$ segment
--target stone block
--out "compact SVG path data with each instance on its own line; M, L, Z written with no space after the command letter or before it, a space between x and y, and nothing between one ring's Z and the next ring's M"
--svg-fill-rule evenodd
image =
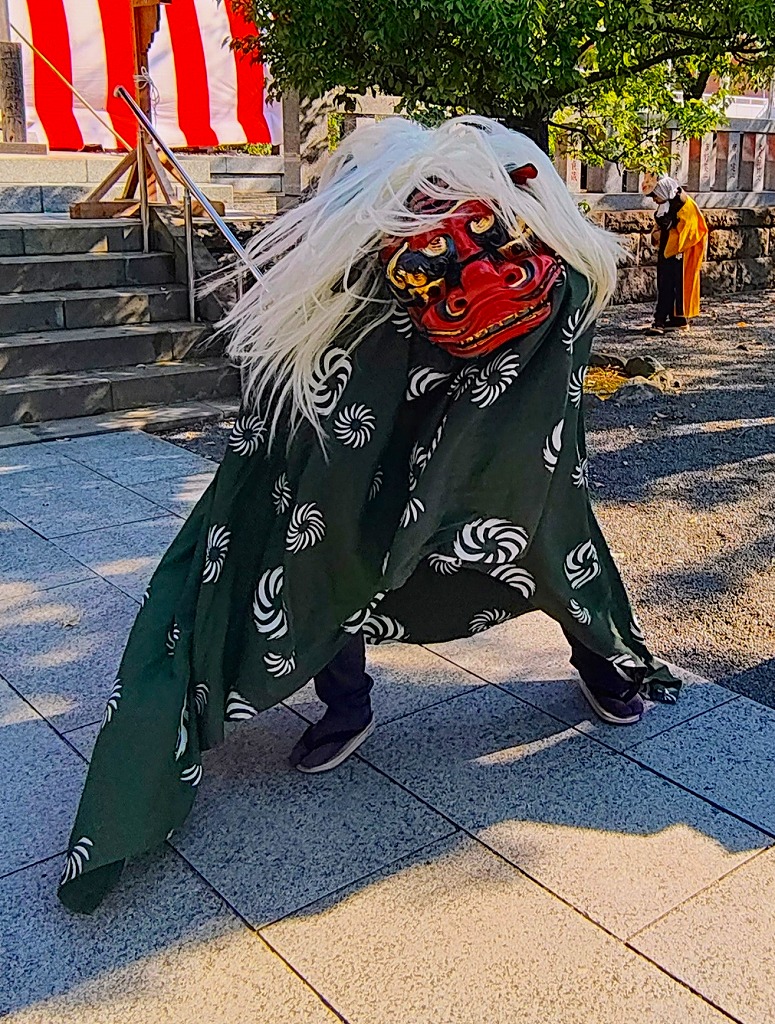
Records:
M0 611L3 645L0 655L0 674L42 715L56 721L58 730L63 731L100 720L115 677L128 634L138 610L137 603L103 579L95 578L36 593L12 603L7 602Z
M0 256L15 256L24 254L23 235L21 228L8 228L2 227L0 230Z
M67 464L21 473L0 475L0 506L43 537L54 538L125 523L151 519L164 514L162 509L152 502L85 467L67 460Z
M25 597L38 591L93 578L91 571L80 561L75 560L50 541L45 540L27 527L0 510L0 593L0 599L5 602Z
M231 186L235 193L246 191L262 193L282 193L283 180L281 175L262 175L231 175L219 176L213 180L213 185Z
M51 727L0 678L0 727L2 734L0 751L0 874L6 875L64 851L67 846L67 834L76 810L85 774L85 766L82 760L54 731ZM2 990L8 967L7 948L4 944L4 965L0 983ZM20 913L21 907L4 905L2 916ZM0 1017L4 1013L0 998Z
M639 250L640 242L642 237L640 233L618 233L616 237L619 244L622 250L622 254L619 259L619 267L632 267L637 265L639 261Z
M0 296L0 336L5 336L32 331L45 331L64 327L64 317L62 297L35 295L20 295Z
M775 853L769 852L753 859L647 928L632 939L630 944L667 972L716 1005L722 1006L732 1019L752 1024L770 1024L775 1018L775 903L772 898L775 887Z
M0 258L0 294L54 291L59 290L68 291L84 287L93 288L115 288L125 283L125 257L106 254L94 259L80 255L65 255L54 258L47 256L29 256Z
M639 265L644 266L655 266L658 258L658 246L653 245L651 231L644 233L641 238L639 253Z
M630 756L720 807L769 832L775 832L775 792L771 784L775 768L775 710L744 697L739 697L705 713L701 717L635 746L628 752Z
M247 154L241 155L235 154L227 156L225 170L217 172L235 175L282 175L284 168L284 161L282 156L254 156ZM211 173L216 173L215 169L211 165Z
M200 184L209 182L211 178L210 156L191 156L178 154L180 160L184 168L189 175L196 183Z
M766 253L768 242L768 228L741 227L734 229L715 229L710 232L708 250L708 259L717 262L745 257L757 258Z
M81 156L55 156L50 154L44 157L28 156L0 156L0 183L47 185L82 183L87 182L87 159Z
M40 185L0 185L0 209L4 214L15 213L39 213L44 212Z
M702 211L710 230L752 227L766 227L772 225L774 212L772 208L765 206L759 207L730 208L720 207L704 207Z
M172 1024L254 1022L258 1024L337 1024L342 1018L328 1009L309 986L231 912L223 900L168 847L143 857L126 869L116 892L90 916L68 913L56 898L57 877L63 866L59 858L0 880L0 946L3 950L3 971L0 975L0 1015L10 1024Z
M203 759L204 778L189 820L173 837L172 844L254 928L269 924L401 857L457 831L456 827L404 789L356 758L324 775L302 777L287 764L288 753L304 731L304 723L286 708L272 708L253 722L235 729L226 743ZM255 864L265 865L262 871L252 870Z
M324 901L265 930L267 941L347 1020L365 1024L602 1024L728 1024L728 1019L689 990L557 900L515 869L470 839L446 841L408 858Z
M605 217L605 227L617 234L631 232L650 232L654 223L654 214L652 210L618 210L614 211L607 211Z
M91 291L74 292L64 296L64 315L66 326L71 329L87 328L96 326L132 324L176 320L186 317L188 306L186 290L179 286L170 285L156 288L151 287L100 293Z
M142 368L129 371L111 371L113 408L117 410L157 404L174 404L186 401L205 400L209 398L234 396L239 393L239 374L236 368L224 361L216 360L206 363L187 362L175 366Z
M143 254L139 253L132 253L123 257L124 269L124 279L126 283L143 285L172 283L175 279L174 257L170 254L162 253Z
M703 294L708 297L725 297L738 291L738 261L731 260L715 263L709 262L704 264L702 271L702 279L701 286Z
M623 939L771 843L768 837L590 739L501 690L485 686L378 729L360 756L517 866L525 868L536 881ZM628 800L627 794L638 793L637 800Z
M775 288L775 260L771 257L763 257L756 259L742 259L738 261L738 290L745 291L765 290Z
M142 228L138 223L123 224L107 221L102 225L96 226L92 224L84 226L75 222L69 222L43 227L23 227L24 252L28 255L53 255L69 253L136 252L142 248Z
M133 599L139 602L159 561L178 533L182 524L180 518L170 515L151 520L97 530L60 539L57 544L85 566L89 566L95 574L106 580Z
M170 478L131 485L131 490L147 498L162 508L181 517L187 517L210 485L215 474L215 466L211 471L175 478Z
M656 267L641 266L625 268L619 271L616 291L613 300L614 304L623 304L653 301L656 295Z
M74 185L68 186L42 185L41 192L42 211L48 213L68 213L71 205L84 199L91 189L86 185L80 186Z
M67 416L87 416L107 411L112 408L109 382L106 378L86 373L81 375L69 373L49 376L33 376L26 379L10 379L0 384L0 425L21 424L57 419Z
M210 460L194 454L179 446L137 430L125 430L63 442L57 446L57 452L115 482L130 487L134 484L197 473L210 472L215 468Z

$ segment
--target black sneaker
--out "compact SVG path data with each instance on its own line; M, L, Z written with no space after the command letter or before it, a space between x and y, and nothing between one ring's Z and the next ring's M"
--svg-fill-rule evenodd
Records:
M318 773L332 770L341 764L357 750L373 732L375 727L375 721L373 713L366 725L356 729L336 731L320 731L320 722L308 728L294 747L289 757L290 764L302 773Z

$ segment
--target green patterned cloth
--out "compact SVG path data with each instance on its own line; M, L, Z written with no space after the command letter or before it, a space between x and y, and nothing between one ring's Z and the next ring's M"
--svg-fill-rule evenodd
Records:
M186 820L203 774L202 752L223 740L224 722L251 718L299 689L360 630L369 642L431 643L466 637L529 611L541 609L592 650L634 676L651 699L673 702L681 684L646 649L622 583L589 504L581 390L593 332L579 332L587 289L585 279L569 271L556 286L553 317L532 334L479 359L459 360L422 339L402 312L373 330L350 356L345 338L320 361L317 398L330 439L324 452L310 427L267 448L265 425L253 414L239 416L220 470L154 574L108 701L72 836L59 897L72 909L90 912L117 880L125 860L161 843Z

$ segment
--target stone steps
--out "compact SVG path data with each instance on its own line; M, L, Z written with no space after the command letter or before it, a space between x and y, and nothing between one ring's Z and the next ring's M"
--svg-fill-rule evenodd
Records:
M70 373L100 367L132 366L184 359L192 349L210 333L209 325L172 322L156 324L136 324L69 330L65 329L39 333L23 333L0 339L0 379Z
M94 220L74 220L28 215L3 215L0 219L0 256L52 256L56 255L116 252L140 252L142 248L142 228L138 220L126 219Z
M27 332L147 323L180 320L187 316L188 306L187 288L178 284L136 287L88 289L54 292L47 291L0 295L0 338Z
M239 392L239 373L222 358L196 361L180 361L127 368L102 368L79 372L0 380L0 426L20 425L47 420L77 417L157 405L162 406L190 402L229 398Z
M174 260L170 253L132 253L72 253L56 255L29 255L0 257L0 293L11 294L65 290L121 288L127 286L174 283Z

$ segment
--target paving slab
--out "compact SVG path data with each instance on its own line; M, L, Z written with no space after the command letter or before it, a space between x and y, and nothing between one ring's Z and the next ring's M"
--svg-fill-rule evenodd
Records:
M50 541L44 539L5 512L0 511L0 605L38 591L95 577L91 570L61 550Z
M129 486L139 483L212 471L214 466L207 460L171 443L139 431L126 430L61 442L61 450L71 459L122 485Z
M57 901L55 891L61 864L56 861L30 868L0 882L0 943L4 968L0 976L0 1015L10 1024L192 1024L237 1024L243 1022L290 1024L335 1024L336 1019L304 982L289 970L255 933L245 927L180 858L167 848L166 854L147 856L126 871L116 892L91 917L68 913Z
M101 578L59 587L6 603L0 610L0 631L3 641L0 651L0 674L61 731L96 721L101 718L131 626L138 610L136 602Z
M508 864L470 840L442 843L262 931L270 943L352 1024L634 1024L729 1024L728 1018L540 888Z
M768 851L738 868L729 875L694 897L633 938L631 943L671 973L720 1006L743 1024L772 1024L775 1016L775 854Z
M74 535L58 539L57 545L99 576L109 581L133 599L140 600L159 561L181 528L181 519L175 516L167 515L159 518Z
M719 811L690 794L496 688L487 686L380 728L362 750L362 757L482 840L568 902L623 939L757 852L771 841L760 832Z
M67 850L69 833L80 796L85 775L85 764L37 713L10 688L6 682L0 679L0 877Z
M45 537L54 538L114 525L151 519L165 514L158 505L89 469L68 460L67 464L33 471L0 475L0 507Z
M421 647L406 645L369 647L367 670L375 681L371 696L377 724L382 724L486 684L479 678ZM316 696L312 682L285 700L286 704L310 721L315 721L321 717L324 707Z
M3 448L0 452L0 481L23 471L48 469L67 466L71 464L58 443L47 443L33 446L25 445ZM18 430L25 429L24 428L2 428Z
M209 486L216 472L216 466L210 471L167 479L153 481L132 485L132 490L172 513L186 518Z
M667 730L735 697L734 692L679 668L675 669L684 684L680 699L674 706L647 702L646 714L639 724L626 727L608 725L597 718L581 694L578 685L578 675L569 663L569 646L558 623L541 613L533 613L471 638L433 646L429 649L491 682L503 686L517 697L578 728L608 746L621 751L629 749L642 740Z
M300 718L284 708L276 708L262 714L254 723L237 727L224 745L205 756L203 781L193 811L185 826L173 838L172 843L239 913L256 926L269 923L455 830L453 826L423 804L355 758L333 772L307 776L290 768L286 758L305 727Z
M775 835L775 710L743 697L705 713L701 718L637 745L629 752L631 756L684 786Z

